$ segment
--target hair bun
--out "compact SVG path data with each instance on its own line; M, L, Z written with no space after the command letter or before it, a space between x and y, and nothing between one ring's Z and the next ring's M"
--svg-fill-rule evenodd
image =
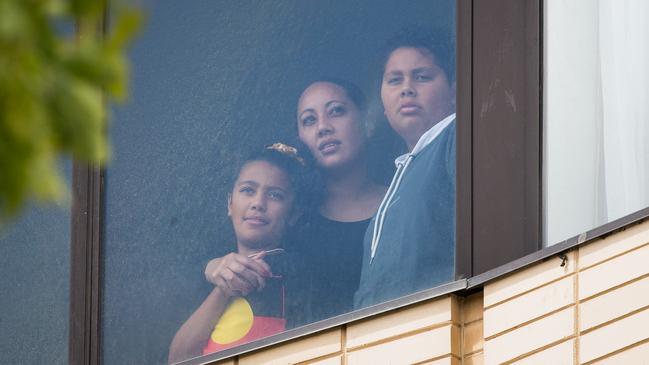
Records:
M298 151L295 147L279 142L277 142L272 144L264 147L269 150L274 150L285 155L295 159L297 161L303 166L305 166L305 162L303 158L299 156Z

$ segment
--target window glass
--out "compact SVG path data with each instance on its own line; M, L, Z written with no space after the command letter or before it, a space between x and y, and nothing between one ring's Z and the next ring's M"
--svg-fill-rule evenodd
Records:
M50 207L33 206L26 209L18 219L0 227L0 299L0 352L3 363L12 364L68 364L69 298L70 266L70 219L69 206ZM71 166L67 162L65 176L70 177Z
M131 52L133 82L129 104L112 111L113 160L106 171L102 322L102 357L105 364L142 363L157 364L176 361L217 351L289 329L440 285L454 279L455 181L455 50L454 45L455 1L425 1L401 2L368 0L352 2L274 1L224 2L145 2L148 24ZM412 149L416 157L400 160L400 178L393 179L393 193L384 198L395 172L395 157ZM396 35L415 39L410 44L383 51L387 42ZM382 218L369 222L383 201ZM298 157L285 145L270 146L278 141L297 148Z
M649 3L640 0L564 1L546 1L545 47L544 146L545 245L553 244L649 206L649 148L646 142L649 137L649 72L646 66L649 61L649 27L646 20L649 16Z

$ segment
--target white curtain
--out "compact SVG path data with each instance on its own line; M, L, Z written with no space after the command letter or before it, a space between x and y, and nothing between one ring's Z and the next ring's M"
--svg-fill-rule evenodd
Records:
M547 0L545 4L544 85L544 240L546 245L551 245L638 210L649 206L649 25L649 0Z

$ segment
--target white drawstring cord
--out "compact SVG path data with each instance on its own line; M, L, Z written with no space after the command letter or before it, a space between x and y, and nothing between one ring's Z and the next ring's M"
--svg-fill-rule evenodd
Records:
M380 239L387 210L401 182L403 176L414 155L410 154L404 164L399 164L398 168L391 182L389 189L379 207L373 230L373 234L371 246L370 264L371 264L376 253Z
M398 163L397 170L393 176L392 180L389 186L388 190L384 196L379 206L374 224L373 231L371 246L370 265L375 255L376 249L378 244L377 239L379 225L386 203L391 197L395 182L397 180L401 170L404 165Z
M397 170L383 199L377 211L376 219L374 223L372 240L371 244L370 263L371 264L376 253L382 232L383 225L388 208L401 182L401 180L409 164L419 152L429 144L449 125L455 121L455 112L445 118L426 132L419 140L411 152L407 156L406 161L402 164L397 162ZM398 160L401 160L402 155Z

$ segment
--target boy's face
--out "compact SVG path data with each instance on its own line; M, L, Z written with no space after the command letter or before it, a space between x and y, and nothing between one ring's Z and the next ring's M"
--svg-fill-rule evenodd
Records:
M408 146L409 150L413 149L420 137L433 126L455 111L455 87L449 83L448 77L443 69L436 64L434 56L427 50L409 47L402 47L393 51L386 62L381 89L381 97L387 118L391 126L404 140Z
M291 222L293 202L294 200L292 187L286 173L281 169L266 161L251 161L244 165L239 174L228 203L228 214L231 218L237 240L237 245L242 245L249 249L267 249L278 245L286 228Z

